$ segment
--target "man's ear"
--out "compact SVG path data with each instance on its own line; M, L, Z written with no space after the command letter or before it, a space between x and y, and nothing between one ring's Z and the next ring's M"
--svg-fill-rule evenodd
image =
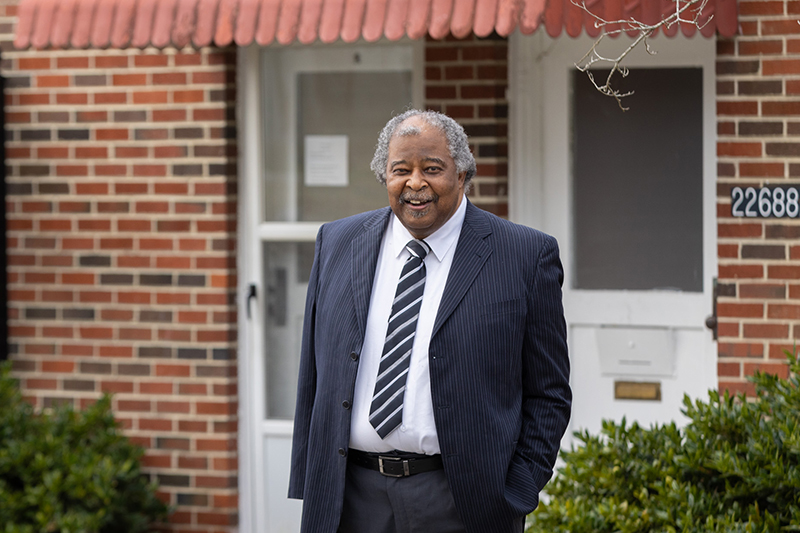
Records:
M466 171L462 171L464 172L459 173L458 178L459 182L462 187L465 185Z

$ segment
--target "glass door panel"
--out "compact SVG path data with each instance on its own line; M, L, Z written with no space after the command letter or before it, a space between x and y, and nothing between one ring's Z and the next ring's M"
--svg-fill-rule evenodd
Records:
M575 255L573 286L578 289L703 291L703 72L701 68L631 68L626 78L619 77L620 91L634 93L624 99L629 110L623 114L615 100L599 93L583 72L572 71L573 114L573 219ZM605 79L609 71L597 71L596 79Z
M267 352L265 368L266 398L265 412L268 419L293 420L294 413L300 352L300 343L304 311L304 302L314 255L314 242L297 243L265 242L262 247L265 276L265 298L264 329L269 348Z

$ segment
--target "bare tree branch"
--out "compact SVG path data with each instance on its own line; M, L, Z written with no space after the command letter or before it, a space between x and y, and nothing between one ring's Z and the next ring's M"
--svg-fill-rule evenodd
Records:
M668 29L674 25L683 23L694 25L700 30L710 21L713 15L703 22L699 20L708 0L674 0L676 10L656 24L646 24L633 18L625 20L605 20L591 12L587 7L584 1L571 0L574 5L580 8L595 19L595 27L602 30L599 36L588 51L575 65L578 70L585 72L596 89L604 95L615 98L620 108L624 111L628 109L622 105L622 98L629 96L632 92L621 92L611 84L616 73L625 78L628 74L628 69L620 64L636 47L643 45L647 53L653 55L657 52L650 46L649 39L658 28ZM636 36L631 44L615 57L605 57L599 50L600 45L606 37L624 33L636 32ZM611 64L611 68L604 84L600 85L594 78L591 67L597 63Z

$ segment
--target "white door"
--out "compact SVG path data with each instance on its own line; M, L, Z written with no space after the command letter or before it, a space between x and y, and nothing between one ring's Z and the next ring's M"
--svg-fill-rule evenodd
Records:
M613 99L599 94L574 66L594 42L587 38L553 40L539 34L530 37L516 36L512 39L511 76L511 218L557 236L565 269L564 302L568 329L574 402L570 433L583 428L598 433L602 419L637 421L644 424L680 420L683 396L707 397L707 389L717 387L716 344L704 321L712 312L713 287L716 270L714 41L700 38L654 39L655 56L638 49L626 62L632 74L619 85L636 91L623 102L630 109L623 113ZM631 41L623 38L611 43L620 49Z
M317 231L323 222L388 205L386 190L368 169L379 131L393 115L422 100L420 45L406 44L338 45L319 47L248 48L241 51L239 115L242 168L240 172L240 263L241 267L240 360L241 411L240 450L241 528L248 532L286 533L299 531L301 502L287 499L291 443L304 305Z

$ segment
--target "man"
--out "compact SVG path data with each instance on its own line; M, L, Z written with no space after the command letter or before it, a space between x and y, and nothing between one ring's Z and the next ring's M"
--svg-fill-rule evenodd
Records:
M537 507L539 493L550 478L559 443L568 422L571 397L565 327L561 299L562 270L555 240L541 232L511 223L475 208L464 196L476 169L463 128L444 114L411 110L390 120L380 135L371 167L388 191L390 207L323 225L318 234L305 311L289 496L304 499L302 532L315 533L396 533L415 532L522 533L525 515Z

